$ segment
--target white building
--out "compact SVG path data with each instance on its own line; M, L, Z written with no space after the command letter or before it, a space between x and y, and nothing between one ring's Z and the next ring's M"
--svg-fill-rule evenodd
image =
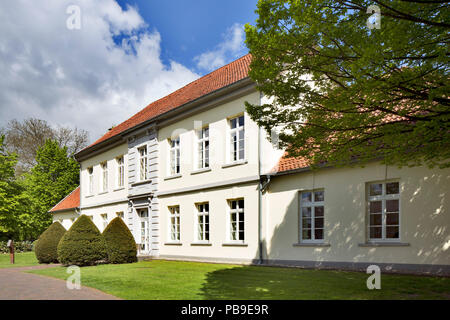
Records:
M81 165L81 180L78 205L74 201L76 191L52 209L54 220L61 220L67 228L79 213L89 215L101 231L114 216L123 216L140 247L139 255L157 258L240 263L258 263L353 269L361 269L375 263L386 270L450 274L450 244L448 191L450 187L450 169L397 168L374 162L363 168L328 168L312 171L304 159L288 158L268 141L266 134L246 114L244 102L261 103L262 96L248 77L250 59L247 55L195 81L148 106L131 118L112 129L97 141L76 155Z

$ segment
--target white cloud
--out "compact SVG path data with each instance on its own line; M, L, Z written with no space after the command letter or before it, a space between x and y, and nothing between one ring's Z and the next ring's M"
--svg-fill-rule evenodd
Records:
M210 71L214 70L239 57L246 53L246 48L244 42L245 39L244 26L240 24L236 23L229 28L228 28L223 37L223 41L213 50L205 52L194 58L195 63L196 62L199 69Z
M124 10L113 0L73 0L69 1L53 0L44 0L31 2L26 0L14 0L2 5L0 13L0 75L0 126L5 125L8 120L36 117L46 120L53 124L75 126L90 131L92 142L102 135L111 125L120 123L153 101L196 79L200 76L173 60L168 66L162 63L160 55L161 36L156 30L150 31L136 8L130 7ZM68 5L78 5L81 10L81 30L68 30L65 22L69 16L66 12ZM122 38L121 44L117 45L114 41L114 37Z

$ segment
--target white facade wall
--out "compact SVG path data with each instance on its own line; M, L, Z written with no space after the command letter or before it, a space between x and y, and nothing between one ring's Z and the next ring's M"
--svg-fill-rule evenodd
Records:
M61 223L63 227L67 230L71 227L74 221L79 215L74 211L76 210L65 210L67 211L62 211L54 213L52 213L53 221L53 223L57 221Z
M124 143L92 157L81 162L80 181L80 208L81 214L91 216L94 223L101 232L104 230L104 220L102 216L106 214L108 223L115 218L119 212L123 213L126 222L128 209L128 186L127 182L128 178L128 148L127 143ZM124 160L124 181L123 186L118 186L118 164L117 159L122 156ZM107 162L108 172L108 179L107 190L103 191L101 187L103 178L101 164ZM89 177L88 168L93 168L93 194L89 193Z
M376 163L372 163L363 168L333 168L274 177L264 197L265 211L264 227L267 246L266 260L314 262L318 265L324 262L408 264L450 265L450 218L448 193L450 189L450 169L430 169L420 167L406 168L388 167ZM389 244L372 245L368 244L368 207L366 191L367 183L387 180L400 181L400 241L391 240ZM299 191L313 189L325 189L325 236L324 243L329 246L296 246L299 242Z
M249 263L258 260L258 202L257 183L251 183L232 187L219 188L195 192L186 193L173 196L159 198L161 210L161 237L160 256L164 258L173 258L193 260L223 262L236 262ZM243 243L233 243L229 237L229 217L230 213L228 201L232 199L243 199L245 204L244 214L245 218L245 237ZM197 237L197 203L209 203L209 223L210 239L207 243L199 241ZM180 206L180 242L175 242L170 239L169 206Z
M80 181L81 190L80 195L80 205L82 209L94 205L114 202L122 200L127 202L128 188L127 182L128 180L128 170L125 169L128 167L128 144L125 142L118 146L85 160L80 163L81 166ZM118 168L116 159L122 156L124 157L124 162L125 173L124 186L120 187L117 184ZM102 174L101 163L107 162L108 168L108 187L106 192L102 191L101 187L102 179ZM89 194L89 179L88 168L93 167L94 183L93 194Z
M247 263L256 261L258 257L258 195L259 173L268 172L274 167L282 152L275 150L263 131L253 122L245 111L245 101L255 104L260 104L260 93L254 92L189 117L164 127L160 127L158 132L159 150L159 172L158 197L160 212L160 257L210 261L231 261ZM229 199L243 199L245 204L245 239L243 243L230 243L229 229L230 225ZM243 161L232 162L230 158L230 119L244 115L245 131L245 157ZM197 243L197 207L199 203L209 203L210 241L207 243ZM209 168L202 170L197 167L197 131L205 126L209 126ZM181 222L181 240L173 243L170 238L169 207L179 205ZM170 175L170 139L180 138L180 174Z

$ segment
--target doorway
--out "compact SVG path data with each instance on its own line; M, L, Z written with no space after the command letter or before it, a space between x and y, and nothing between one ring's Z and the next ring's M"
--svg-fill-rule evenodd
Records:
M150 253L149 240L150 239L149 232L149 220L148 209L138 209L137 211L140 221L140 234L141 236L140 240L139 253L143 255L147 255Z

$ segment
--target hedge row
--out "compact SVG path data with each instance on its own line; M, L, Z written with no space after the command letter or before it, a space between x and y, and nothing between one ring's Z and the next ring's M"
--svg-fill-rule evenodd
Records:
M14 242L14 246L15 250L16 253L29 252L33 251L34 246L34 242L30 241L17 241L19 242ZM9 253L9 247L7 247L7 241L0 241L0 253Z
M44 263L59 262L65 265L80 265L78 266L93 265L99 263L129 263L137 261L137 255L136 244L130 231L121 218L117 218L113 219L102 234L88 216L81 215L67 232L58 222L53 223L39 238L36 245L36 256L40 263Z

